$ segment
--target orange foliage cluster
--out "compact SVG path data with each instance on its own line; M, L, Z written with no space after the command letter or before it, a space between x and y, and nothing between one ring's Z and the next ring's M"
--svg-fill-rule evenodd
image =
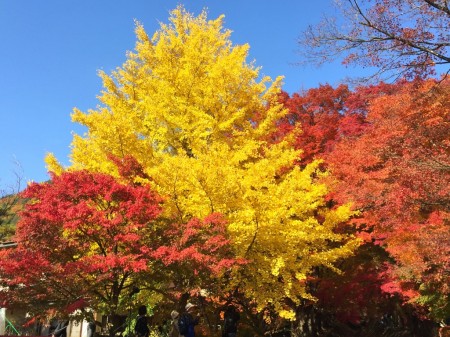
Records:
M361 215L352 221L356 234L363 238L366 245L379 245L392 259L388 267L380 264L378 279L385 283L381 290L402 295L406 300L417 300L428 291L439 295L440 299L450 296L450 257L450 132L450 81L416 80L411 82L402 81L392 84L381 83L377 85L359 87L352 91L342 85L335 89L327 85L290 97L286 94L280 97L291 113L279 125L278 138L289 132L298 132L293 146L305 149L300 159L301 165L314 159L324 159L324 166L332 172L334 189L330 196L330 204L351 201Z

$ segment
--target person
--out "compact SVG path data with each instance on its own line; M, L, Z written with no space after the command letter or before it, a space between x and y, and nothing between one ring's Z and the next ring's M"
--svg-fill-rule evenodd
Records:
M185 307L185 312L180 316L178 321L178 325L180 336L189 337L195 337L195 326L198 325L200 317L200 313L196 313L198 314L194 316L196 305L192 304L193 303L188 302Z
M180 337L180 335L178 325L179 313L175 310L174 309L171 313L171 319L172 317L171 325L169 333L169 337Z
M238 322L240 319L240 315L239 313L233 305L229 305L226 310L224 314L224 324L222 334L223 337L236 337L237 333L237 328Z
M69 324L69 321L67 320L59 320L57 325L55 329L52 333L52 337L67 337L67 328Z
M87 312L86 310L86 318L85 318L87 323L86 330L86 337L95 337L97 324L101 327L101 323L96 321L94 312L92 310L88 310Z
M51 336L52 332L51 334L50 327L51 327L50 323L51 322L47 319L42 322L42 327L41 331L39 335L42 336Z
M95 337L96 328L96 324L95 321L89 321L87 324L87 332L86 337Z
M148 325L147 316L146 317L147 312L147 309L145 305L143 305L138 308L138 316L135 324L134 331L136 336L139 337L148 337L150 332Z

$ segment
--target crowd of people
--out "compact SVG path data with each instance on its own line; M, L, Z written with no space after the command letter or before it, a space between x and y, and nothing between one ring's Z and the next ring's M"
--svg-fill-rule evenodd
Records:
M195 337L195 327L200 323L201 313L197 310L197 306L189 302L185 305L185 310L181 314L177 311L173 310L170 315L171 316L170 325L169 337ZM237 335L238 323L240 319L240 314L233 305L229 305L224 312L223 323L221 327L222 337L236 337ZM147 309L144 305L138 308L138 316L134 328L135 337L149 337L150 331L148 324L147 313Z

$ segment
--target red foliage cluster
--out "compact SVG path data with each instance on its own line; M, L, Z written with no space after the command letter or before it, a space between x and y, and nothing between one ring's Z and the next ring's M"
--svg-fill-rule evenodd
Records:
M285 94L280 97L291 113L279 123L279 132L273 137L274 141L290 132L297 134L294 147L304 149L301 164L317 159L323 159L326 166L332 173L334 190L329 195L330 201L340 203L353 202L354 208L360 211L360 216L352 221L358 235L368 244L379 244L396 261L377 278L386 282L382 289L397 293L407 299L414 299L421 294L419 287L444 297L449 295L450 239L448 227L450 220L450 140L449 136L450 122L450 84L447 79L441 82L417 80L412 82L402 81L392 84L380 84L356 88L352 93L348 88L341 86L336 89L326 86L311 90L301 95L295 94L291 97Z
M226 236L226 222L221 214L217 213L213 213L202 220L194 218L184 225L177 224L173 224L167 233L171 239L167 245L160 246L151 256L161 260L167 266L180 264L185 265L196 274L201 270L214 274L218 274L238 264L246 263L240 259L236 259L230 248L229 241Z
M119 184L113 177L103 174L95 174L85 171L63 173L59 176L53 175L49 182L31 184L23 193L23 197L30 199L22 213L16 231L17 248L0 252L0 270L4 283L10 290L1 293L7 305L19 301L27 302L36 299L44 301L72 303L75 298L103 299L117 302L118 296L126 287L133 274L145 271L149 266L141 251L142 246L146 246L148 237L153 231L152 225L161 213L160 200L158 195L145 187ZM10 291L20 286L21 291Z
M279 100L288 108L289 112L285 118L279 121L278 128L278 132L272 136L272 141L281 138L288 133L298 129L300 126L300 131L296 137L293 146L297 149L302 149L301 161L303 165L312 161L316 156L329 151L337 136L338 129L337 127L344 109L344 103L350 92L347 86L342 85L335 89L328 85L322 85L317 89L312 89L301 95L296 93L290 98L285 92L279 96Z
M21 214L16 233L17 248L0 251L0 276L5 287L0 292L1 306L9 306L19 303L29 306L30 312L39 311L39 305L47 306L51 302L57 310L71 310L88 305L94 308L105 307L120 313L120 305L131 299L127 296L133 286L152 287L146 280L156 276L161 284L177 283L177 290L180 294L196 287L196 282L184 282L195 275L201 284L201 275L208 279L236 264L225 231L225 222L219 214L212 214L203 220L193 219L185 224L179 224L160 216L162 199L147 186L135 182L136 177L149 179L134 158L114 159L123 177L117 179L109 175L84 171L65 172L59 176L52 175L49 182L31 184L23 193L23 197L29 200Z

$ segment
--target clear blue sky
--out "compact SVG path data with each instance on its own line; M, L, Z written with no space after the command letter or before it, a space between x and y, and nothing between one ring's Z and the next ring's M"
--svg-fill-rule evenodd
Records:
M231 40L235 44L250 43L250 59L262 68L262 74L273 77L285 75L284 90L291 93L317 86L321 83L337 84L355 70L346 68L338 62L319 68L294 65L299 61L297 38L307 25L318 23L323 13L333 11L331 0L308 1L304 0L195 0L182 2L166 0L0 0L0 127L1 135L0 158L0 189L12 184L14 180L14 171L19 171L13 162L18 161L22 168L24 180L41 182L48 179L44 159L47 152L53 152L63 164L68 165L72 132L83 133L84 129L70 121L71 110L76 107L84 111L97 105L96 97L101 91L101 82L96 72L101 69L109 73L115 68L123 64L127 50L133 50L135 42L134 19L140 21L151 36L159 27L159 22L167 22L170 11L180 3L189 11L198 14L206 7L210 18L216 18L221 14L225 14L225 28L232 30Z

